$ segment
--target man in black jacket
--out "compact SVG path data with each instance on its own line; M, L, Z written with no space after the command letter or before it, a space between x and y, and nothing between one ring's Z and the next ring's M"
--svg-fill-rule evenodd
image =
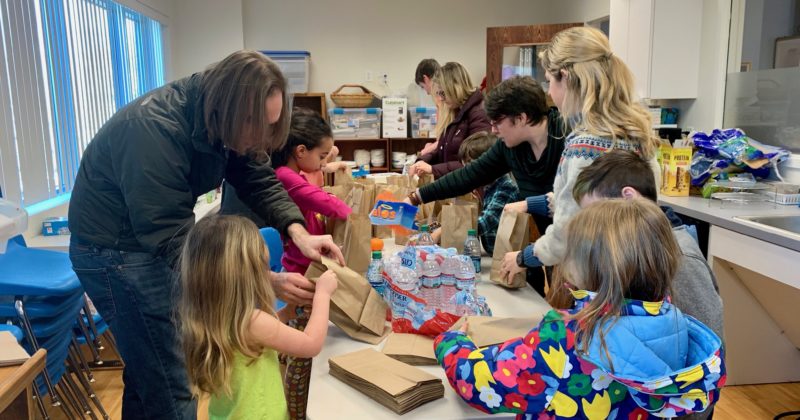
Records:
M272 226L290 237L307 257L318 261L321 254L329 254L343 262L341 253L329 236L310 236L304 226L304 218L274 175L267 153L284 145L288 131L287 82L277 65L258 52L238 51L207 70L149 92L117 112L102 127L85 150L70 201L69 216L71 234L70 257L76 273L97 308L112 329L124 362L123 418L196 418L196 402L192 398L172 316L176 290L175 264L186 234L195 223L193 209L198 197L219 186L223 178L235 186L241 199ZM288 280L277 275L273 280L278 295L292 303L308 302L313 285L301 277Z

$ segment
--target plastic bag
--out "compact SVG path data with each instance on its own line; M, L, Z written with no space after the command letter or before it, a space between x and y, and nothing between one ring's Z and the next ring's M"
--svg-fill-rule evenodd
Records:
M697 186L703 185L708 179L724 172L748 172L759 178L766 178L769 174L769 164L779 162L789 157L789 152L781 148L765 145L750 138L741 130L737 128L730 129L715 129L709 133L701 132L695 132L691 136L696 148L689 171L692 185Z

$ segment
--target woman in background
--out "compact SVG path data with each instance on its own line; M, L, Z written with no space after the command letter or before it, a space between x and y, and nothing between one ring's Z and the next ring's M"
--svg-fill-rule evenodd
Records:
M463 166L458 157L458 151L463 140L473 134L482 131L490 132L491 128L489 120L483 108L483 95L479 89L475 88L470 76L466 69L460 64L456 62L448 62L437 71L433 79L433 94L444 103L439 109L439 119L436 126L437 146L434 151L423 155L411 168L411 175L433 174L437 178Z

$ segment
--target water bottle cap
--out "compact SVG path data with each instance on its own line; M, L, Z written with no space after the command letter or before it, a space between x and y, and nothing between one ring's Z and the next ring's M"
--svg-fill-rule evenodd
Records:
M380 251L373 251L372 254L372 258L373 260L378 259L382 259L382 252Z
M422 225L420 229L421 232L429 232L429 227L426 223L425 225Z
M468 229L467 234L470 236L475 236L476 234L476 230L474 229Z

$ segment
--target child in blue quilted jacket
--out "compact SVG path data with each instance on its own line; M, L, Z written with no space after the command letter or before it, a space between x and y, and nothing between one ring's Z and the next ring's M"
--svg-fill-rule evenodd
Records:
M704 411L717 400L726 377L721 341L710 329L693 318L684 315L669 300L670 285L681 255L667 218L655 204L641 199L627 200L614 199L595 203L578 213L567 226L567 255L556 275L554 296L569 297L569 304L551 302L570 309L550 311L538 326L525 336L497 345L479 349L463 331L445 332L434 341L436 355L455 391L473 407L488 413L517 413L519 418L645 419L652 417L671 417Z

